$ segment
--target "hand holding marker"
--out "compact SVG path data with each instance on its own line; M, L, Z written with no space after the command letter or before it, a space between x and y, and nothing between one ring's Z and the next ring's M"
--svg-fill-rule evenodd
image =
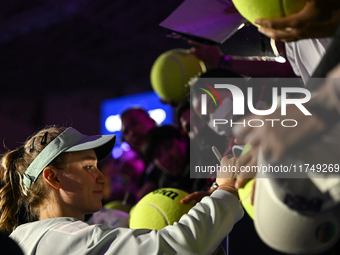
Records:
M217 171L216 181L216 185L217 183L218 187L221 186L232 188L238 195L238 192L236 188L234 187L235 181L235 173L231 172L224 172L222 176L222 171ZM230 165L235 165L235 158L224 157L224 159L218 150L214 145L212 148L212 149L214 153L217 158L221 163L221 169L223 166L226 167ZM225 164L224 160L228 160L227 164ZM231 160L231 162L228 161Z
M215 146L212 146L212 149L219 162L221 162L222 158L222 156L218 150Z
M253 220L254 218L253 197L253 193L252 191L254 187L254 180L256 179L251 179L245 186L239 189L238 190L239 197L242 204L244 208L248 214ZM215 146L212 146L212 149L215 155L220 162L221 162L222 158L222 156L218 150ZM244 147L243 152L242 150L241 156L247 153L251 148L251 144L247 143Z

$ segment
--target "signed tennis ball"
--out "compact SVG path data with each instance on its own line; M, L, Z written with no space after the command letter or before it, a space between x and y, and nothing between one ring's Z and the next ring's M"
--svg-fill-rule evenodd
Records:
M242 16L252 23L257 19L267 19L283 17L288 16L295 13L300 11L304 7L306 0L232 0L236 8Z
M178 189L172 188L162 188L149 193L140 200L132 209L130 213L130 220L129 224L130 228L135 229L140 229L142 228L159 230L163 228L168 225L171 225L175 222L179 221L182 215L185 214L194 206L195 202L194 201L188 204L183 204L179 201L188 195L188 193L184 191Z

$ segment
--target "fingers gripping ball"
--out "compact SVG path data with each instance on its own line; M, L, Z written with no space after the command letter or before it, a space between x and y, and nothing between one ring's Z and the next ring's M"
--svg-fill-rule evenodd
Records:
M194 202L187 204L183 204L179 201L188 195L188 193L184 191L178 189L170 188L162 188L149 193L140 200L132 209L130 213L130 220L129 224L130 228L135 229L140 229L142 228L159 230L163 228L168 225L171 225L175 222L179 221L182 215L187 213L195 204Z
M195 55L191 54L188 50L182 49L173 49L162 54L157 58L152 67L151 72L151 84L153 89L162 99L169 100L177 102L180 101L189 90L189 86L187 85L191 78L198 77L203 73L207 71L203 61L199 60Z
M300 11L304 7L306 0L232 0L236 8L242 16L252 23L257 19L267 19L283 17L288 16L295 13Z
M251 203L251 195L253 187L254 179L251 179L244 187L239 189L238 191L241 202L245 210L252 219L254 219L254 208L252 204ZM241 156L247 153L251 148L252 147L251 144L247 143L244 148L241 154Z

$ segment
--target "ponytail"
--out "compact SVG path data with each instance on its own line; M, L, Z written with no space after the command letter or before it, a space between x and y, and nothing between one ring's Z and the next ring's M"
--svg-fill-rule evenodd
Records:
M41 175L40 175L35 183L30 186L28 191L23 182L23 176L26 170L33 161L46 146L66 128L58 128L52 125L51 127L47 127L39 131L28 139L23 146L16 150L10 151L3 155L0 161L0 182L4 184L3 188L0 191L0 211L1 215L0 220L0 231L4 230L11 233L18 224L17 215L22 204L25 205L26 211L30 221L34 219L38 219L40 215L40 208L47 197ZM67 153L63 153L49 164L60 170L65 162L64 158Z
M19 164L22 159L22 155L24 147L22 147L17 150L12 151L4 155L1 160L0 164L0 180L4 185L0 192L0 208L1 212L0 223L0 230L4 230L8 232L12 232L13 230L19 223L16 216L19 210L19 206L21 201L25 200L26 192L26 188L22 184L22 179L21 175L17 170L17 164Z

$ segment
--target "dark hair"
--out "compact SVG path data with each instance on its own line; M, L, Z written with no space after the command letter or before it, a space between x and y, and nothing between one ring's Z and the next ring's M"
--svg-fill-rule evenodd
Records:
M164 126L159 126L152 129L148 132L144 141L142 148L142 152L145 158L148 162L152 161L157 148L159 145L164 143L169 140L175 139L182 140L186 140L188 144L189 143L189 139L186 135L181 132L179 128L169 125L162 125Z
M124 111L121 115L121 119L122 119L127 115L133 112L138 112L140 114L144 114L146 116L151 118L146 110L142 108L138 107L134 107L130 108Z
M46 193L40 175L35 183L34 182L28 190L23 182L23 175L28 167L44 148L55 138L67 128L51 126L52 127L47 127L39 131L26 140L26 141L20 148L8 152L2 155L0 163L0 180L4 185L0 191L0 210L1 214L0 223L0 230L4 230L10 232L18 225L17 215L21 204L25 205L28 214L27 217L31 220L39 217L39 207L43 202L46 197ZM68 153L62 153L49 164L57 169L63 169L65 164L65 158Z

